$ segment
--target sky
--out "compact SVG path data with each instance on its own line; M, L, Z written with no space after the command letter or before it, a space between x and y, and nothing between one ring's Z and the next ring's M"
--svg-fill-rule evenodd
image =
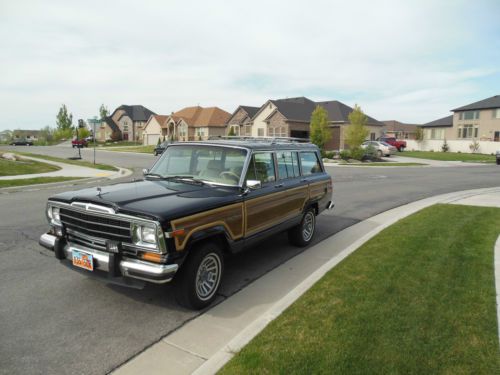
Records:
M217 106L231 113L240 105L260 106L270 99L304 96L316 101L337 100L351 106L358 104L369 115L379 120L395 119L406 123L425 123L450 114L451 109L495 95L500 95L500 0L459 0L317 1L259 1L193 1L189 0L137 1L53 1L0 0L0 129L35 129L55 125L56 114L64 102L75 119L87 119L98 115L99 106L103 103L111 110L122 104L141 104L159 114L168 114L187 106Z

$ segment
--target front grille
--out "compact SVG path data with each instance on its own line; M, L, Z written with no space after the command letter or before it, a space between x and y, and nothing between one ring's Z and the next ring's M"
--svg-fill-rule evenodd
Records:
M122 220L109 218L86 213L83 213L64 208L60 208L60 213L61 221L67 229L85 234L85 235L103 239L107 239L122 242L131 242L131 237L130 222Z

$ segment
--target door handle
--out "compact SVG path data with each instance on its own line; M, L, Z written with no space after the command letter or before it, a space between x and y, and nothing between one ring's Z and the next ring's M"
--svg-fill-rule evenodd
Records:
M274 188L279 188L283 187L283 184L279 184L274 186L276 187Z
M308 180L304 178L305 179L301 179L300 182L307 182Z

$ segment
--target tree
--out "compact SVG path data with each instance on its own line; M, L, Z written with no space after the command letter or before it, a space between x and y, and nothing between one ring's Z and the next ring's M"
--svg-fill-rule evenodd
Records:
M234 136L236 135L233 127L230 127L228 134L228 136Z
M103 104L102 103L99 109L100 119L103 120L107 117L109 116L109 111L107 107Z
M415 133L415 140L418 142L422 141L424 137L423 129L421 127L417 127Z
M351 150L355 150L359 148L361 144L365 141L369 133L369 131L366 126L368 119L359 106L356 104L353 111L348 115L350 125L348 125L345 131L345 135L344 139L347 144Z
M315 144L323 151L324 149L324 145L329 141L331 137L331 133L328 127L328 112L321 106L317 105L315 109L312 113L310 123L310 134L311 142Z
M56 118L57 129L63 131L67 131L67 130L72 128L73 126L72 121L74 116L70 113L69 115L67 108L65 104L62 104L61 108L60 108Z

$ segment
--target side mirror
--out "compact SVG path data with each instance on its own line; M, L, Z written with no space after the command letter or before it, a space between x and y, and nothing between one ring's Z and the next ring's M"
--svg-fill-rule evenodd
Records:
M246 187L250 189L251 190L256 190L261 188L262 186L260 181L258 180L247 180L246 183Z
M149 173L149 169L143 169L142 171L143 175L147 175Z

